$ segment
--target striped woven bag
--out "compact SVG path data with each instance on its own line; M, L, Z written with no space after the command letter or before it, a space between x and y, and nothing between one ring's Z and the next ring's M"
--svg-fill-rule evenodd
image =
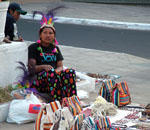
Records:
M70 130L74 124L75 120L74 122L74 118L68 107L63 107L61 110L61 119L59 125L59 129L57 130Z
M129 91L128 86L125 80L124 82L116 83L115 87L116 86L117 87L113 90L112 95L113 98L112 99L113 104L114 104L119 107L126 105L132 102L131 101L131 100Z
M112 92L114 88L115 82L114 80L106 80L106 81L102 83L102 85L100 89L100 96L101 96L107 100L109 102L113 101L112 100Z
M53 130L53 128L58 121L59 121L61 117L60 113L61 115L60 111L57 111L61 109L61 106L59 101L54 101L56 102L52 102L48 104L42 104L40 111L38 114L35 125L35 130Z
M71 112L72 112L73 116L74 116L80 113L82 110L81 104L79 98L77 96L73 96L68 98L67 97L63 98L62 103L62 107L66 107L64 106L68 107Z
M80 115L76 115L74 118L74 123L70 130L81 130L83 120L85 119L85 114L78 114Z
M123 130L120 128L112 128L109 130Z
M109 118L105 116L106 117L98 117L98 119L95 119L96 126L95 129L98 130L110 130L111 126L111 124Z
M87 116L89 117L86 117L83 121L82 125L81 130L95 130L95 124L94 120L91 116Z

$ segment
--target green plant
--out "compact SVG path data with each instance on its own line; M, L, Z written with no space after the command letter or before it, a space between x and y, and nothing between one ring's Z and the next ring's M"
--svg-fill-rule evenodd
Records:
M12 100L12 96L10 94L11 91L14 90L12 86L10 85L9 85L4 88L0 87L0 103L4 103Z

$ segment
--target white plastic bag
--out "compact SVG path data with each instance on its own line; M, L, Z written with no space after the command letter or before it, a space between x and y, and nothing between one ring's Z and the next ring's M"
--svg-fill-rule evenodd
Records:
M77 90L77 95L81 101L81 99L88 99L89 97L89 93L83 90Z
M37 114L32 114L28 112L29 110L30 103L31 104L41 104L37 97L32 93L29 98L23 99L13 100L10 104L9 110L7 118L7 122L10 123L14 123L21 124L30 122L35 121L35 120L37 116Z
M80 72L77 72L76 70L76 74L79 78L80 76L80 79L84 79L85 80L76 83L77 89L78 90L83 90L87 92L95 92L95 80L97 79L93 78L92 78Z

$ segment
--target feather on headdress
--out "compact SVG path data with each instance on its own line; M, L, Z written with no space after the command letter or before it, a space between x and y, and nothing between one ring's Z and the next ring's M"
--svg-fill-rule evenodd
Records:
M55 12L61 9L66 7L64 5L60 5L56 7L49 10L47 14L42 13L44 12L38 11L34 11L33 14L33 19L37 13L38 14L42 16L41 21L40 19L41 26L42 24L41 28L47 25L52 26L53 28L54 24L54 21L58 20L55 18L55 16L57 12Z
M36 79L36 74L35 65L31 62L28 67L28 69L23 62L19 61L18 64L19 62L19 66L16 68L23 71L23 74L20 76L18 77L20 78L17 83L20 88L29 88L31 83Z

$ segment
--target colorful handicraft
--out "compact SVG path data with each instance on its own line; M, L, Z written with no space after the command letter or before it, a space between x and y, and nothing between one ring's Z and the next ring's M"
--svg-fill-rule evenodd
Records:
M53 130L56 125L60 125L59 124L61 117L60 111L57 111L61 109L61 106L59 101L54 101L56 102L52 102L49 104L42 104L40 112L38 114L35 125L35 130Z
M116 106L120 107L128 104L131 103L131 100L129 91L128 86L125 80L124 82L116 83L116 86L114 90L113 91L112 95L113 99L112 97L112 101Z
M105 80L107 81L103 82L102 87L100 89L100 96L104 97L108 102L111 102L112 100L112 91L114 87L115 83L115 81L113 80Z
M107 130L111 128L111 124L109 118L105 116L106 117L97 117L99 118L95 120L96 124L96 129L99 130Z
M131 103L131 100L129 91L128 86L126 82L126 81L118 83L115 84L115 81L111 80L106 80L108 81L103 82L102 87L100 89L100 96L104 97L108 102L111 102L117 106L120 107L128 104Z
M81 104L79 98L77 96L73 96L68 98L67 97L63 98L62 102L62 106L64 107L68 107L70 111L71 111L74 116L80 113L82 110Z
M78 114L80 115L76 115L74 118L74 123L70 130L81 130L83 120L85 119L85 114Z
M92 117L90 116L88 116L88 117L84 119L82 125L81 130L95 130L95 123Z

